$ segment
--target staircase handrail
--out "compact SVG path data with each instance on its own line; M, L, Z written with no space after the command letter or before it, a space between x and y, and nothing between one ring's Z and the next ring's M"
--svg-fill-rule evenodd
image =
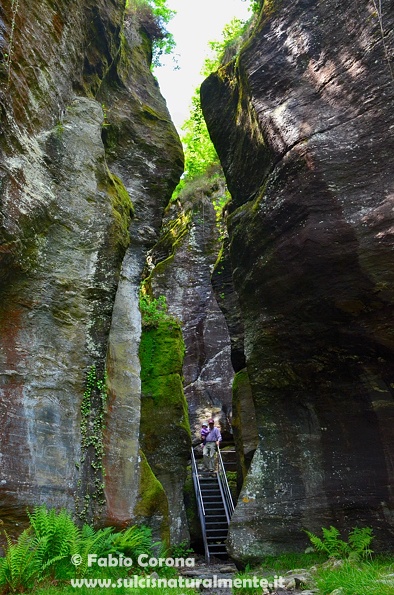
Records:
M210 561L210 556L209 552L207 539L206 534L205 511L202 495L201 488L198 475L198 470L197 466L194 452L194 448L192 446L191 451L191 464L193 484L197 502L198 513L200 520L201 527L205 553L205 558L208 565Z
M224 465L219 446L218 446L217 450L218 468L218 475L219 485L225 510L227 521L229 525L234 510L234 505L226 474Z

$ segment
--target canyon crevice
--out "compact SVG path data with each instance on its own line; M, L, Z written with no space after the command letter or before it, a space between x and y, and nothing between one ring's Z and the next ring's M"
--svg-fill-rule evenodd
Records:
M386 549L394 533L393 493L394 283L393 219L393 0L383 3L379 13L374 1L296 0L291 3L267 0L237 55L209 76L200 88L204 117L224 171L226 186L220 176L170 200L183 171L183 148L151 69L152 45L143 22L119 0L34 0L0 5L0 391L0 514L5 528L13 538L26 523L26 508L41 504L70 510L79 521L125 528L134 523L148 525L166 545L189 542L192 501L188 466L191 444L198 442L201 421L213 415L227 441L236 444L239 497L230 525L228 552L239 565L260 561L263 555L307 548L305 529L315 532L331 524L345 531L360 525L374 529L376 549ZM154 323L143 313L141 286L153 303L167 303ZM222 210L226 188L232 197Z

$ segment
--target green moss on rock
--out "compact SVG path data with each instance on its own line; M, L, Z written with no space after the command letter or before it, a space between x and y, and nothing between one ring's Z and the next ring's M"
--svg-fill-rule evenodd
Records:
M149 526L156 520L160 534L160 538L168 548L170 543L168 501L164 489L160 482L155 476L143 452L140 449L139 453L141 461L140 464L140 481L137 506L133 509L135 514L142 522L146 523L149 518Z
M183 360L185 348L180 327L176 322L159 321L157 328L150 328L143 332L141 339L140 350L141 372L141 378L143 386L143 393L148 392L152 394L158 393L153 386L158 378L166 375L181 374Z
M169 428L177 432L177 436L189 447L190 431L187 403L183 392L182 375L182 368L185 349L181 330L177 322L164 320L159 322L157 327L144 330L141 337L140 350L142 393L142 412L141 427L144 438L143 444L145 452L153 452L161 443L167 444ZM169 420L167 425L163 427L163 418Z
M131 219L134 215L134 208L129 195L122 181L115 175L110 172L106 190L110 198L114 220L113 230L114 238L120 246L125 249L128 247L130 239L129 230Z
M171 527L171 537L176 540L179 533L178 520L185 515L181 501L187 463L190 457L191 436L186 398L183 391L182 372L184 345L180 325L172 320L159 320L156 327L144 328L140 344L141 378L142 393L141 406L140 438L141 446L155 475L161 482L167 494L172 522Z

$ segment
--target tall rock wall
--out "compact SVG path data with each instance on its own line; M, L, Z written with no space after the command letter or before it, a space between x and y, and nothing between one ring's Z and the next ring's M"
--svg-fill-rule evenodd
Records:
M203 113L223 166L232 198L228 220L230 241L226 265L232 272L232 280L239 302L244 331L244 354L253 397L259 440L231 525L229 539L231 554L240 561L257 560L263 555L307 546L302 528L316 530L332 524L343 530L356 526L373 526L376 537L375 547L386 547L393 535L393 422L394 352L393 319L394 258L392 225L394 124L393 29L394 3L388 0L378 4L371 1L299 0L292 2L265 2L256 29L237 58L206 79L201 90Z
M26 507L41 503L75 510L82 518L124 526L138 518L147 521L153 517L159 532L168 534L168 510L163 490L139 449L140 399L140 366L138 350L141 328L138 304L138 288L147 250L155 243L164 208L181 173L183 157L180 142L150 68L151 46L140 21L124 12L124 2L97 0L32 0L28 2L2 2L0 8L0 151L0 418L3 429L0 446L0 516L12 533L25 516ZM108 394L104 409L98 386L107 368ZM85 384L93 369L98 381L88 389ZM100 421L106 415L106 430Z
M231 363L230 340L226 322L212 288L211 275L220 250L220 226L213 204L218 205L225 195L225 185L222 174L213 182L208 176L195 181L182 193L177 201L170 204L166 211L160 238L149 254L152 269L147 281L154 296L165 296L170 314L181 322L182 332L186 350L183 365L184 388L194 442L200 441L201 422L213 416L220 425L224 437L230 438L231 427L230 422L232 402L231 386L234 373Z

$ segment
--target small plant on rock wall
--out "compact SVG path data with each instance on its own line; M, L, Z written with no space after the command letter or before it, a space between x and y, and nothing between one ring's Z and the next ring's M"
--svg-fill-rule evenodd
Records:
M76 497L76 508L78 516L85 521L88 519L88 511L92 509L93 505L92 499L100 505L105 504L104 495L104 473L102 461L104 452L103 437L103 433L105 426L105 417L107 396L106 379L106 373L101 380L97 374L96 366L91 366L88 372L86 382L86 386L81 405L81 459L76 465L78 470L83 471L84 466L89 465L91 474L90 485L85 486L86 491L83 497L83 504L79 496ZM82 485L81 479L78 486Z
M142 320L142 326L145 328L157 328L161 322L166 322L170 323L177 321L169 314L165 296L159 296L158 298L154 298L141 290L139 304Z

